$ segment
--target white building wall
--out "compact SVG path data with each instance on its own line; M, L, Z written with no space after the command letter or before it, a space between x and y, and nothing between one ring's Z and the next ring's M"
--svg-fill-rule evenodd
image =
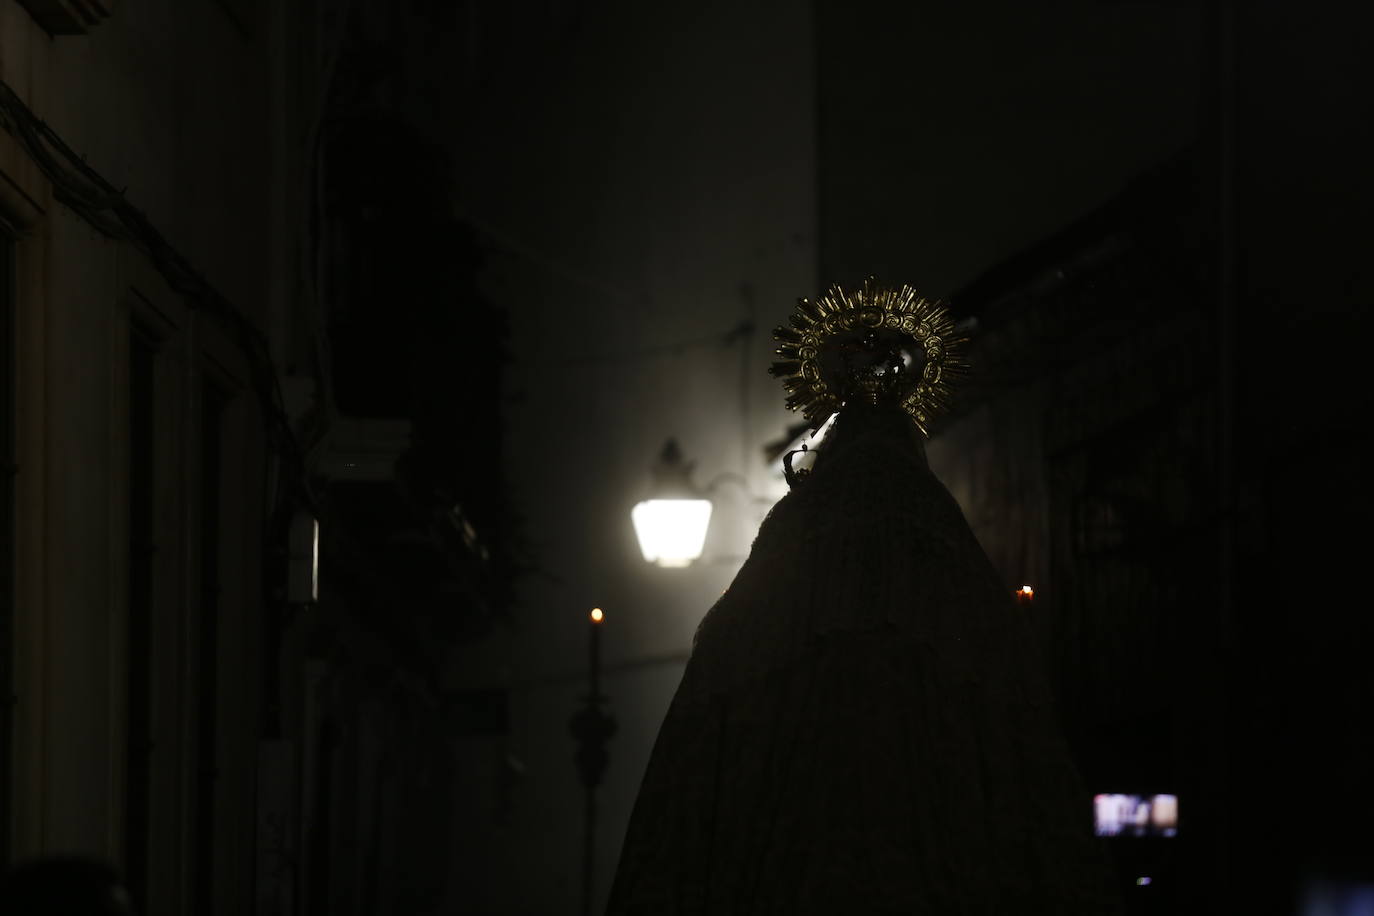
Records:
M148 873L145 913L190 912L195 839L205 817L194 805L196 772L207 764L215 769L215 911L246 912L251 905L254 784L257 741L263 440L246 361L225 329L207 315L194 313L133 243L107 238L54 197L54 190L12 133L0 130L0 209L18 230L16 302L17 519L14 755L6 825L13 859L79 853L125 865L125 776L132 753L127 728L130 462L128 334L133 321L154 328L161 341L156 384L155 594L150 655L151 738ZM274 164L268 139L272 42L265 27L244 31L212 1L116 3L110 16L83 35L48 35L18 1L0 0L0 79L94 169L125 193L179 252L258 327L266 325L269 300L284 308L285 270L269 273L269 249L282 238L269 205ZM200 590L199 393L209 383L230 395L222 427L216 760L198 761L195 750Z

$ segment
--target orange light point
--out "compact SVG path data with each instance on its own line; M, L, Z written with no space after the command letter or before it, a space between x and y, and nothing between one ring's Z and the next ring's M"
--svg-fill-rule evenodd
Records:
M604 617L603 611L599 608L593 608L591 611L589 616L592 623L600 623L603 621Z

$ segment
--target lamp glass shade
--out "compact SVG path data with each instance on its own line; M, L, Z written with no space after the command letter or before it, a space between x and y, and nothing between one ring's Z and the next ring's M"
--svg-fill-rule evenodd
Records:
M650 499L637 504L632 511L632 518L641 550L646 561L665 567L685 567L701 556L712 508L711 501L704 499Z

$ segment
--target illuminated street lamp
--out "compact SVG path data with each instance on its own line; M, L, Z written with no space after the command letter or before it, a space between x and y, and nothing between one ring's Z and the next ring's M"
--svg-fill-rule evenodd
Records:
M676 440L669 438L653 470L654 484L650 497L638 503L632 511L632 519L641 551L646 561L662 567L679 568L686 567L701 556L712 510L712 503L690 480L693 463L684 462Z

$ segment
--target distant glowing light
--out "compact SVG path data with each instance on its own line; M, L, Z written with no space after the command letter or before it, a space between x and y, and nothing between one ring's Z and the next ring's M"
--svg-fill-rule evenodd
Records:
M1029 585L1023 585L1020 589L1020 593L1028 597L1033 597L1034 589Z
M318 602L319 578L319 552L320 530L319 521L306 510L302 509L295 513L291 521L288 538L289 554L288 581L288 601L299 604Z
M1152 878L1149 876L1141 876L1136 879L1136 886L1149 886L1152 882Z
M599 608L593 608L591 611L589 616L592 623L601 623L604 618L604 612Z
M1178 835L1179 815L1179 797L1173 794L1142 795L1114 793L1093 796L1095 835L1109 837L1133 837L1150 836L1173 837Z

